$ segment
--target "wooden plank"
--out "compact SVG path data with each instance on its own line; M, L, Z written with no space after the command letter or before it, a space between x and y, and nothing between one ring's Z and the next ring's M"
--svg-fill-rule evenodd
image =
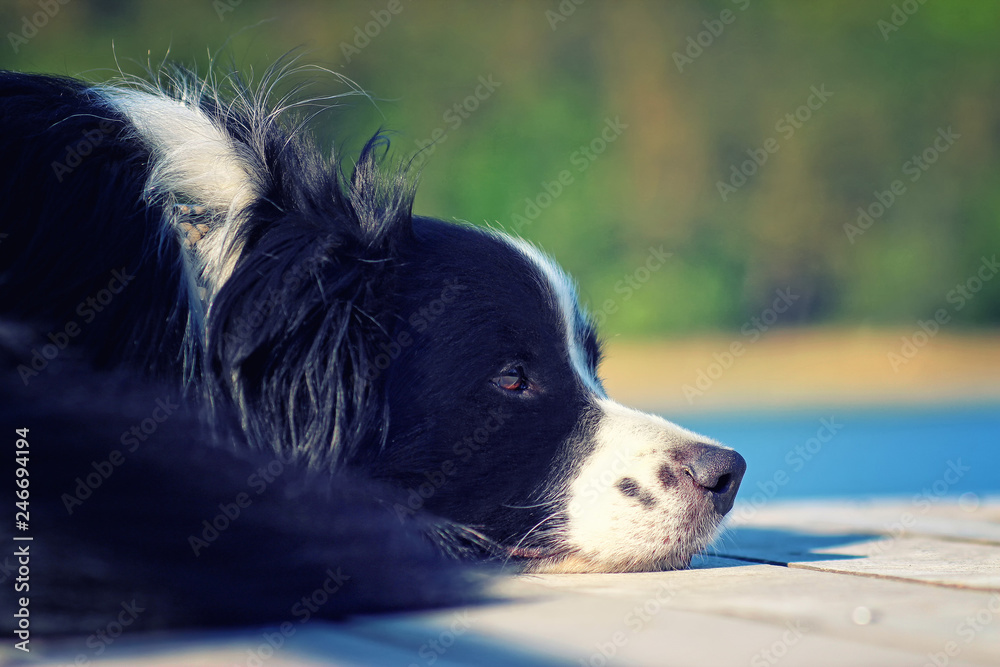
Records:
M367 638L355 636L339 625L313 622L307 626L296 628L295 634L285 637L271 631L272 642L267 641L265 629L229 632L220 631L163 633L159 634L124 636L112 644L99 656L86 647L82 638L35 643L31 662L23 663L32 667L60 667L73 664L83 664L95 667L214 667L221 665L259 665L269 667L322 667L331 665L361 667L373 664L405 664L412 654L373 643ZM22 663L3 661L0 653L0 664L15 666Z
M674 572L618 575L551 575L517 580L505 584L549 588L558 596L565 592L582 593L610 600L633 600L637 605L653 599L665 608L724 617L736 617L781 627L799 623L814 636L826 636L851 642L915 652L924 657L912 664L925 664L932 655L943 654L952 665L955 657L986 664L1000 664L1000 594L925 586L910 583L764 565L753 565ZM509 595L531 595L532 589L510 590ZM946 646L955 654L947 655Z
M922 644L906 644L912 634L898 640L899 647L886 645L887 638L878 632L869 638L860 625L852 628L856 636L844 637L830 636L829 628L800 613L796 605L768 618L752 601L762 596L777 605L782 597L769 595L764 585L748 586L738 599L749 606L742 615L725 606L732 590L716 578L720 572L749 583L761 569L774 571L776 578L789 575L787 568L753 566L645 575L551 575L507 581L505 593L519 602L469 609L471 628L477 633L528 648L559 651L578 665L752 665L884 665L922 665L929 658L914 645L937 650L937 643L925 638ZM949 665L994 664L995 653L978 652L964 645L958 655L949 657ZM798 590L801 597L810 595L801 580L787 590ZM834 577L813 572L796 572L792 577ZM825 617L820 605L813 607L818 619ZM662 589L661 584L671 579L677 580ZM961 594L941 588L941 593ZM891 582L864 582L884 585Z
M216 667L220 665L239 665L269 667L369 667L373 665L414 665L501 667L520 665L527 667L572 667L569 659L551 652L530 650L471 631L465 619L467 612L460 610L437 615L421 614L337 623L313 621L284 638L272 631L270 635L280 641L278 648L265 640L266 630L237 633L174 633L159 641L140 638L113 644L104 655L97 657L91 652L82 654L67 644L48 647L46 659L22 663L27 667L59 667L73 663L81 654L92 667ZM15 666L14 657L0 653L0 664Z
M513 577L496 587L498 603L437 613L380 617L334 625L315 622L299 631L265 663L285 667L368 664L437 665L598 665L613 653L616 664L663 665L665 656L678 665L746 664L819 665L922 665L938 654L947 657L949 665L1000 663L1000 596L983 593L713 559L700 559L701 569L663 573ZM187 636L187 641L91 664L98 665L172 665L244 664L251 650L261 651L261 633L235 637L223 635L213 638ZM951 643L954 655L944 653Z
M968 493L956 498L920 498L915 499L807 500L769 503L757 509L748 508L741 510L738 506L730 521L731 527L762 526L791 528L798 527L813 532L825 533L843 531L877 534L908 535L919 535L1000 545L1000 498Z
M246 663L256 653L268 667L391 664L444 667L459 665L652 665L882 665L1000 665L1000 545L994 543L1000 508L995 499L982 499L973 506L968 499L934 502L895 538L891 520L914 507L913 502L883 501L768 504L723 536L718 555L697 557L688 571L655 573L522 576L501 580L490 604L442 612L367 618L340 624L309 623L272 655L263 647L261 631L172 635L173 641L152 643L145 637L125 638L99 659L89 656L91 666L160 665L172 667ZM35 665L72 663L77 653L69 649ZM783 565L754 564L750 558ZM13 657L5 650L0 661Z
M497 603L449 611L357 620L347 624L309 623L263 663L285 667L374 664L459 665L601 665L612 655L615 664L676 665L748 664L753 665L923 665L939 654L950 666L1000 664L1000 595L764 565L752 565L724 559L699 559L699 569L676 572L634 574L525 576L506 579L496 589ZM234 636L179 635L180 642L130 653L125 642L93 665L177 665L245 664L251 650L262 656L260 631ZM71 654L51 664L72 662Z
M903 537L897 538L887 536L874 538L861 534L819 534L777 529L747 527L730 530L717 548L720 555L786 565L792 567L886 578L991 591L1000 591L1000 546L957 542L932 538Z

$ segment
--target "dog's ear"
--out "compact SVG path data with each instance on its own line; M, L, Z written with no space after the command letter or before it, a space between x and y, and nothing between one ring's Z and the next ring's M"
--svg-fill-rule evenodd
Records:
M387 165L389 146L388 138L378 133L364 147L350 177L349 186L346 190L349 206L367 243L393 253L397 244L404 243L412 236L412 206L415 193L415 183L403 165Z
M261 227L261 234L248 243L231 276L213 302L208 317L207 388L214 402L223 401L237 406L248 440L261 448L303 456L315 467L335 467L351 460L360 447L377 452L386 433L387 412L381 396L381 370L376 364L379 348L395 325L392 319L398 251L412 234L410 214L414 190L401 171L383 168L385 143L377 137L364 148L349 179L334 179L335 187L325 192L304 192L301 180L295 193L283 192L282 216Z

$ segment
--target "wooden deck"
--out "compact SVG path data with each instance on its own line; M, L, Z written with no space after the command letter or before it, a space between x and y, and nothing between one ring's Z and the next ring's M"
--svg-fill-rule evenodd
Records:
M737 512L715 555L700 557L690 571L635 574L521 576L499 582L494 603L443 612L363 619L344 624L309 623L277 649L272 650L259 631L220 635L183 636L151 647L148 641L124 644L89 665L228 666L400 665L406 667L473 665L589 665L796 666L848 665L852 667L1000 665L1000 497L982 498L969 494L932 503L902 501L773 503L753 512ZM75 655L52 655L56 662L31 664L72 664Z

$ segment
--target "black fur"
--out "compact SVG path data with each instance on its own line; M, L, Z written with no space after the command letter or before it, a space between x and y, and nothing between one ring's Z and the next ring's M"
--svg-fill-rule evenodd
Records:
M732 503L746 464L739 455L661 420L608 401L596 373L601 347L566 278L531 247L497 233L412 215L413 185L403 170L386 165L387 142L379 135L367 143L350 170L321 156L297 122L270 107L265 98L281 77L274 71L255 89L230 76L226 93L178 69L155 84L123 84L146 95L132 108L120 92L59 78L0 72L0 288L2 434L29 427L32 523L32 608L45 632L74 632L133 597L150 610L139 621L145 627L285 621L297 602L340 568L350 579L316 615L437 605L466 599L477 589L456 559L523 561L531 568L566 565L587 571L687 566L692 553L706 545ZM628 477L602 497L600 477L621 473L615 451L641 445L644 457L628 474L667 469L676 483ZM143 125L165 114L181 124L163 125L191 159L172 158ZM219 163L254 195L243 200L237 188L202 189ZM177 402L168 419L148 421L161 399ZM260 489L260 469L278 466L282 472ZM235 519L224 515L241 493L247 502ZM188 170L165 179L162 163ZM123 461L102 477L112 452ZM587 524L596 497L604 505Z
M30 472L30 530L15 532L11 516L0 531L6 544L30 549L29 574L14 596L29 598L32 635L93 632L115 618L124 604L141 610L129 629L306 621L310 618L337 618L349 613L426 607L472 600L483 577L442 556L440 544L469 549L448 523L417 515L403 525L389 509L398 492L366 480L313 472L291 460L221 443L174 389L138 384L132 378L79 372L65 361L27 388L3 382L0 418L9 447L15 444L16 429L27 428L28 448L20 450ZM14 587L19 565L10 548L4 555L5 587ZM2 358L4 378L15 375L10 358ZM3 615L6 630L15 622L12 609ZM33 536L31 542L11 542L12 534Z
M0 115L7 125L0 168L0 309L8 334L32 332L6 345L4 433L18 425L31 427L38 587L32 602L37 615L64 619L43 629L70 630L87 627L80 619L138 595L147 601L149 626L281 620L301 590L318 586L327 566L355 570L356 594L343 596L322 613L431 604L457 599L454 572L417 539L452 555L502 554L522 540L548 509L531 507L560 467L560 452L587 406L566 362L552 363L537 379L552 387L566 387L530 401L499 389L489 380L511 364L564 359L548 295L525 260L487 232L411 216L412 186L400 171L382 167L386 143L378 136L365 146L349 178L317 156L307 140L274 122L254 119L254 109L207 96L201 106L238 137L259 142L266 167L255 205L243 215L238 237L246 245L235 271L215 298L202 332L187 300L182 246L162 222L167 205L143 192L153 157L131 129L129 121L86 85L65 79L3 72L0 76ZM169 421L71 515L60 499L114 449L162 391L215 424L207 436L186 407ZM253 469L281 455L288 471L197 559L188 539L245 487ZM128 283L100 310L84 305L116 275ZM111 391L123 368L160 384ZM78 554L82 568L44 555L56 547ZM234 95L246 103L253 93L241 88ZM428 583L404 590L408 578ZM517 315L497 322L497 312Z

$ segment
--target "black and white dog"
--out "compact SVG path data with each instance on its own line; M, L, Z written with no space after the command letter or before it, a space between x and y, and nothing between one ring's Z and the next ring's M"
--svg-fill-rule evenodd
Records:
M341 162L325 160L287 110L267 102L277 76L251 88L230 75L222 89L178 69L151 82L98 85L45 76L0 72L0 114L4 123L0 182L0 316L3 320L3 436L26 455L33 577L25 588L38 628L87 629L86 620L138 597L144 625L254 622L296 617L303 594L322 588L330 600L308 612L332 616L352 611L432 604L456 599L453 555L502 559L529 571L633 571L682 568L713 539L746 470L740 454L659 418L609 400L597 374L601 346L566 274L535 246L505 234L411 215L412 185L403 170L386 166L384 139L371 139L346 177Z

